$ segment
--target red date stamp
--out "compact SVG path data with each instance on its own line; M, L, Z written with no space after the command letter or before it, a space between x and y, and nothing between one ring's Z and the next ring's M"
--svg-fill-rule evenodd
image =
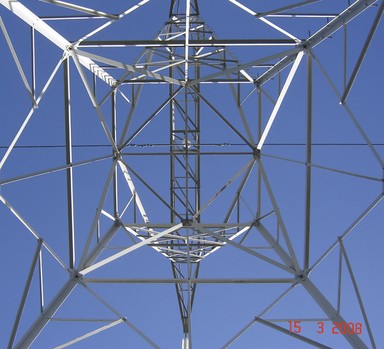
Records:
M360 335L363 333L363 327L362 323L358 322L332 322L331 326L326 326L329 322L318 321L316 323L317 327L316 332L319 334L330 333L333 335L343 335L347 334L349 335L353 334ZM302 332L303 326L302 321L298 320L289 320L289 331L298 334Z

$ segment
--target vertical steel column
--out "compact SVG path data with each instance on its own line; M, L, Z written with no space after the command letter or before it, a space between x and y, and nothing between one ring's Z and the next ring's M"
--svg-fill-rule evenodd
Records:
M117 118L116 96L116 91L115 89L112 93L111 99L112 117L112 137L115 143L117 142L117 124L116 126ZM118 204L118 185L117 168L115 168L115 171L113 179L113 192L114 214L114 218L118 218L119 205Z
M32 26L31 29L31 74L32 84L31 88L32 92L32 97L33 95L34 100L36 100L36 62L35 35L35 30Z
M44 282L43 263L43 254L41 248L40 250L38 259L39 269L39 284L40 308L40 312L43 313L45 304L44 289Z
M72 132L71 109L70 82L69 59L67 59L63 62L64 78L64 100L65 122L65 129L66 151L66 160L67 166L72 164ZM68 228L69 268L74 270L75 260L75 237L74 214L74 206L73 183L73 176L72 167L68 166L66 172L67 180L67 206Z
M306 156L306 195L305 218L305 230L304 253L304 271L307 271L309 267L310 249L310 239L311 211L311 176L312 148L312 57L309 53L307 56L307 133Z
M257 131L258 129L257 143L259 143L262 135L262 95L261 86L257 86L258 107L258 111L257 115L258 119L257 124ZM260 218L261 214L262 206L262 177L261 170L258 165L257 172L257 218Z

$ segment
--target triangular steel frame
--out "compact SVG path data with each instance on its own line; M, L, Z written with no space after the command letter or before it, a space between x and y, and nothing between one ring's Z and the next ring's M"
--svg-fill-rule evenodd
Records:
M37 241L38 245L35 251L7 349L29 349L77 286L83 287L114 314L114 321L55 348L65 348L124 323L149 345L158 349L157 342L135 326L128 318L92 289L91 284L174 283L182 325L182 349L191 349L193 340L193 307L200 283L245 283L288 284L292 287L303 287L328 318L335 322L347 323L340 310L327 299L311 278L312 271L338 246L347 265L364 319L367 317L343 241L350 233L382 201L383 193L377 196L342 235L313 263L311 253L311 211L312 164L312 106L313 60L317 64L330 84L356 129L381 167L384 161L346 102L360 67L380 21L384 6L381 2L367 39L344 92L339 92L314 52L317 46L377 2L373 0L358 0L337 14L316 32L305 39L299 39L287 30L268 20L268 16L309 5L317 1L305 1L264 13L258 13L239 1L229 0L236 8L256 18L276 33L276 39L219 39L201 17L198 0L170 0L169 17L160 33L153 40L92 40L95 36L144 6L150 6L150 0L142 0L119 14L90 9L72 2L45 0L49 5L87 14L89 20L102 18L105 23L74 41L70 41L53 28L45 18L36 14L19 0L0 0L0 4L31 27L34 35L38 33L62 51L62 56L38 96L35 90L35 68L29 83L4 22L0 17L0 26L27 93L32 100L32 107L0 160L0 169L5 168L45 94L61 68L63 72L65 131L65 161L63 165L13 177L0 181L2 186L58 172L65 172L68 233L67 258L50 246L50 242L40 235L7 198L7 194L0 193L0 201ZM264 147L271 134L286 96L306 60L307 113L306 146L304 263L299 263L299 256L278 204L265 163ZM73 129L71 95L76 73L90 100L110 151L110 155L74 162ZM68 279L46 306L41 298L41 311L26 331L18 335L19 324L42 249L46 250L68 273ZM200 278L205 258L225 248L232 248L252 256L284 273L286 277L240 278ZM83 246L77 247L75 168L99 162L108 162L105 181ZM96 273L148 245L170 262L173 277L145 280L101 277ZM241 101L241 85L250 86L250 94L267 95L266 86L277 76L283 81L272 108L263 123L260 109L257 133ZM204 144L208 132L216 131L203 128L202 111L206 107L215 121L223 125L230 138L239 142L241 151L235 152L226 149L227 144ZM224 347L229 347L257 322L311 345L326 348L327 346L304 336L292 333L263 317L284 296L285 292L237 333ZM165 157L169 163L168 178L169 191L159 187L157 182L131 159L150 157ZM242 160L228 165L220 178L211 178L211 188L207 190L203 179L202 158L212 155L232 157L241 156ZM145 119L138 117L142 92L146 85L164 86L168 93L161 102L156 101ZM237 119L221 110L213 96L206 96L204 86L228 84ZM145 144L135 144L160 117L166 122L167 141L162 151L152 150L157 145L149 138ZM116 47L145 47L135 61L128 63L103 53L95 53L95 48L112 49ZM244 62L234 57L230 47L272 46L273 50ZM345 341L353 348L369 348L357 333L344 333ZM247 244L250 236L260 238L268 251ZM112 243L121 234L125 239L124 246L111 253ZM128 104L128 111L122 119L117 100L119 96ZM257 180L252 199L245 198L251 177ZM367 320L371 348L377 346ZM334 172L365 178L357 174L326 168ZM224 149L212 151L203 150L209 146ZM106 102L112 103L108 113L104 110ZM255 75L255 68L263 70L261 74ZM243 214L242 209L246 205L249 213ZM216 203L222 210L216 215ZM127 197L123 206L121 196ZM276 231L269 220L276 224ZM158 218L157 209L163 215Z

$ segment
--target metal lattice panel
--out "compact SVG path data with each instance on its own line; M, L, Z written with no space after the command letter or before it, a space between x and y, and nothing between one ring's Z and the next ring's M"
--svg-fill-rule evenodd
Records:
M9 349L154 347L159 348L246 348L258 343L262 348L376 348L383 344L379 296L384 282L380 279L383 175L381 82L383 71L379 63L383 2L371 0L343 1L255 1L215 0L207 2L186 0L158 1L92 1L92 8L84 1L22 1L0 0L2 77L0 147L0 207L3 266L10 278L4 278L1 323L5 323L1 346Z

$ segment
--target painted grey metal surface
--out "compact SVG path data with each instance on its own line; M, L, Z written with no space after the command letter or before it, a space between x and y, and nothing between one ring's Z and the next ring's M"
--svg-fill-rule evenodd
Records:
M382 200L382 193L364 209L345 232L335 236L323 254L312 253L313 171L317 168L381 183L383 179L313 164L314 64L318 64L359 134L381 167L384 160L346 102L380 22L384 2L375 8L376 0L359 0L341 7L329 4L329 14L316 11L317 0L283 4L274 10L258 12L245 2L229 0L237 11L243 12L265 25L274 35L263 37L219 39L203 18L198 0L174 0L163 4L170 10L164 26L155 38L113 37L108 30L145 6L151 6L151 0L137 2L118 14L86 7L80 3L51 0L42 1L51 8L74 12L74 16L39 14L41 3L37 8L21 1L0 0L2 6L29 26L32 34L31 80L27 76L2 19L0 25L32 106L0 159L0 171L9 162L41 101L62 68L63 103L62 114L65 156L61 165L38 170L28 170L0 180L1 187L64 171L65 179L62 184L66 206L66 245L57 250L50 243L7 199L6 191L0 193L0 200L11 216L15 217L37 242L8 343L8 349L31 349L40 336L54 321L87 323L100 322L97 318L56 318L56 314L78 288L108 309L114 319L81 335L70 336L66 342L46 346L65 349L125 323L147 345L158 349L157 341L131 322L129 316L112 305L113 300L92 290L93 285L173 284L182 329L172 329L172 335L179 337L183 349L191 349L193 345L194 309L201 285L276 285L290 286L265 305L262 311L229 340L222 333L224 348L230 347L257 323L314 347L329 348L327 341L291 331L274 323L284 320L268 320L266 313L296 289L301 287L322 311L327 321L349 323L338 303L335 307L311 278L311 274L335 249L340 248L339 274L343 261L346 265L369 338L369 344L356 333L340 333L351 348L376 348L375 340L357 283L343 242L351 232ZM305 65L304 88L307 97L299 103L306 105L304 132L304 160L284 159L304 166L303 199L304 234L291 231L286 222L287 212L281 212L279 202L281 198L274 193L274 177L268 170L266 147L287 99ZM376 11L372 25L347 84L339 91L317 57L315 50L366 11ZM94 155L76 159L77 149L74 141L75 125L73 113L78 86L85 90L84 98L89 98L109 154L104 156ZM267 265L265 276L201 276L205 261L230 248ZM119 276L121 265L115 275L102 275L104 270L149 247L169 265L169 276ZM96 202L90 202L94 212L84 233L83 214L78 208L76 192L82 182L77 180L76 169L103 162L105 171L94 176L105 176ZM36 95L36 56L35 37L38 33L61 51L61 57L40 93ZM67 274L67 280L46 303L44 293L45 278L41 251L46 252ZM280 17L327 19L313 34L301 39L275 20ZM36 313L34 320L19 330L35 270L39 264L40 313ZM52 21L62 21L71 26L84 21L92 23L101 19L105 22L78 38L67 38L54 28ZM225 84L231 97L221 102L217 95L207 93L208 87L219 90ZM136 59L128 62L116 50L141 49ZM228 143L209 142L220 132L231 134ZM257 50L240 59L231 51L237 48ZM257 106L247 107L245 102L252 95L257 96ZM216 122L210 126L207 115L213 115L224 128L216 129ZM263 239L256 244L247 241L256 236ZM267 87L279 81L277 92ZM262 98L272 104L262 110ZM144 91L153 87L153 100ZM301 12L310 4L315 12ZM155 125L152 134L145 135L150 125ZM302 234L302 246L298 248L297 237ZM119 237L120 246L113 247L112 242ZM241 86L250 87L245 96ZM210 312L208 299L204 311ZM336 291L341 294L341 280ZM234 108L225 110L227 102ZM161 299L158 295L147 303ZM148 158L156 160L148 166ZM163 122L157 125L160 114ZM224 157L227 162L216 161Z

